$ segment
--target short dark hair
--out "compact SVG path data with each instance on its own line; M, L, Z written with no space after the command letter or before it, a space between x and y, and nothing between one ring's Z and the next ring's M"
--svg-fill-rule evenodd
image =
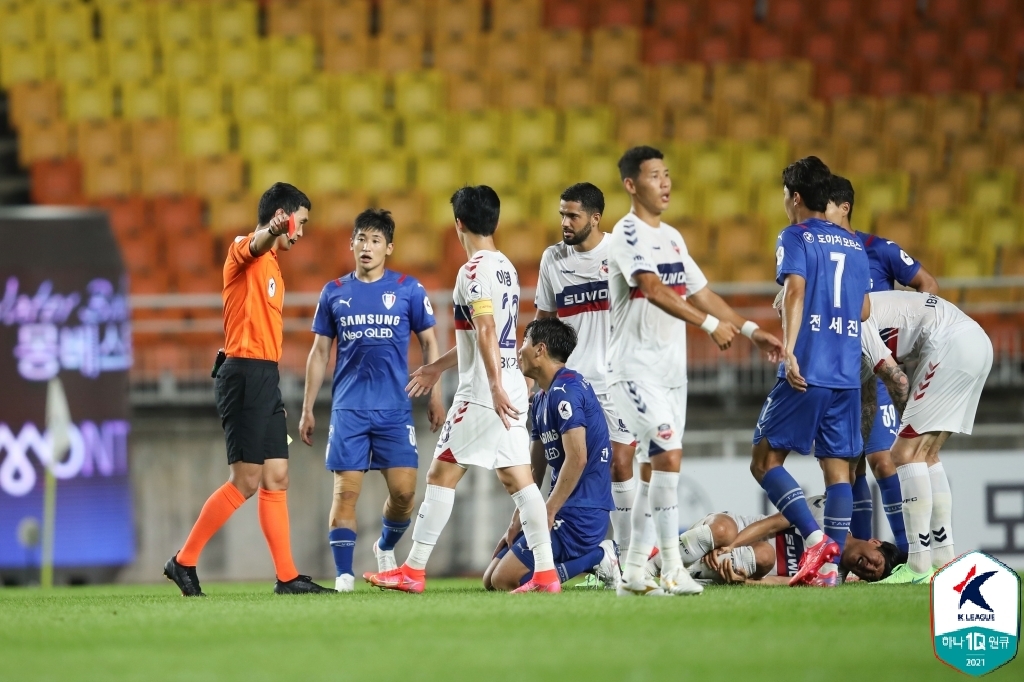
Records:
M269 223L278 209L282 209L289 214L293 213L301 207L311 210L311 203L308 197L301 191L291 184L281 182L277 182L264 192L258 204L258 225L265 225Z
M805 206L809 209L816 212L825 212L830 194L831 174L829 168L818 157L810 156L794 162L785 168L782 174L783 185L792 193L799 193Z
M659 150L649 146L638 146L627 150L622 156L618 162L618 166L620 173L620 178L623 180L627 178L635 179L639 176L642 163L649 160L656 159L663 159L664 155Z
M888 542L882 542L878 548L884 559L884 566L879 580L883 580L891 575L894 568L899 565L906 563L908 559L908 554L902 551L892 543Z
M564 364L577 345L577 334L573 327L556 318L536 318L527 325L524 336L530 339L534 345L543 343L546 347L549 357Z
M850 207L848 214L848 219L852 220L854 205L855 192L852 184L847 178L836 175L832 175L830 186L830 191L829 200L838 206L844 203L848 203Z
M605 205L604 195L600 189L594 185L588 182L574 184L564 190L559 198L563 201L580 203L583 210L588 213L592 214L596 213L603 214Z
M497 228L500 212L500 201L498 195L491 187L484 185L478 186L465 186L457 190L451 197L451 202L455 218L460 221L467 230L480 236L492 236Z
M359 231L374 231L382 233L385 237L388 244L393 242L395 227L395 223L389 210L381 209L377 209L369 208L360 213L355 219L354 223L353 238Z

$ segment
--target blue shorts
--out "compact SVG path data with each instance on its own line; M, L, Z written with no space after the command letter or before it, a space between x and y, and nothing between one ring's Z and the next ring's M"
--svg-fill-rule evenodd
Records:
M556 565L583 556L597 548L606 537L610 519L610 511L602 509L581 507L562 508L556 515L554 525L551 531L552 554ZM511 548L504 548L498 555L499 560L511 549L512 553L528 568L528 572L521 581L523 585L532 577L534 569L534 560L532 552L528 547L524 533L520 532L516 537ZM560 581L564 582L575 576L564 576L560 575Z
M877 378L877 408L874 420L864 448L864 454L869 455L877 452L890 450L895 441L900 423L900 418L896 413L895 408L882 380Z
M779 379L767 398L758 420L753 441L755 445L766 438L773 448L795 451L803 455L811 454L812 448L816 457L854 458L863 453L863 441L860 425L860 388L838 389L810 386L802 393L792 388L785 379Z
M413 418L411 410L334 410L331 417L326 458L326 468L331 471L363 471L407 467L416 468L419 460Z

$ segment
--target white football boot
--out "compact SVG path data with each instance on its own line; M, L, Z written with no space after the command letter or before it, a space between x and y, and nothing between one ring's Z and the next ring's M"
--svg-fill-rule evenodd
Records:
M621 581L621 572L614 542L610 539L606 539L599 545L604 551L604 556L599 564L593 568L596 577L600 582L604 589L617 589Z
M336 578L335 586L335 590L340 593L347 592L354 592L354 576L351 574L342 574Z
M702 593L704 588L696 582L689 572L685 567L681 566L673 570L663 574L661 578L661 587L667 594L675 596L690 595L694 595Z

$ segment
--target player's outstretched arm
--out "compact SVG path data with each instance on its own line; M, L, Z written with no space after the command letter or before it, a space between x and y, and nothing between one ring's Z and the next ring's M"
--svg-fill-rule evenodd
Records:
M805 278L797 274L787 274L785 280L782 307L782 320L784 340L784 358L787 382L796 390L800 392L806 391L807 383L800 373L800 369L794 353L803 316L806 284Z
M441 382L435 382L430 392L430 397L428 403L428 417L432 432L436 432L443 424L446 417L441 398ZM422 355L426 364L434 364L439 358L439 345L433 328L427 328L417 334L421 347Z
M780 362L783 357L783 346L780 340L773 335L759 328L757 324L738 315L730 305L709 287L706 286L693 294L688 295L687 301L699 310L708 314L729 322L739 329L743 335L748 337L758 348L767 353L770 362Z
M877 384L870 366L871 362L867 357L862 355L862 377L865 373L863 368L867 367L867 372L868 378L863 381L861 387L861 429L863 442L867 443L873 425L875 414L877 410Z
M766 538L774 536L790 527L790 523L780 512L746 526L728 545L714 549L705 556L704 561L713 570L718 571L720 567L719 555L731 552L734 547L747 546Z
M315 334L313 345L307 358L302 410L299 427L300 438L308 446L312 446L315 423L313 412L313 405L321 387L326 370L333 341L330 337Z
M554 522L555 516L562 507L577 485L581 477L587 462L586 433L586 427L580 426L568 430L563 433L561 439L565 455L565 460L560 471L557 481L548 498L547 505L549 528Z
M720 320L715 316L700 311L663 283L657 274L650 272L639 272L634 274L633 278L644 295L651 303L670 315L705 330L722 350L728 349L738 330L734 324L726 320Z
M267 228L256 231L251 240L249 245L251 254L257 258L270 251L276 239L288 231L288 225L289 215L279 208L278 211L268 224Z
M406 387L407 394L412 398L423 396L430 392L437 383L444 371L456 367L458 363L457 348L454 347L433 362L423 365L411 374L410 381Z
M880 377L885 385L897 411L902 416L909 398L909 379L896 361L890 355L875 370L876 375Z
M922 266L908 284L912 288L918 292L934 294L938 294L939 290L939 286L935 277Z
M474 321L477 331L477 341L481 357L485 368L493 403L493 407L507 430L511 427L511 420L519 420L520 413L508 397L501 384L501 359L493 315L487 314L475 316Z

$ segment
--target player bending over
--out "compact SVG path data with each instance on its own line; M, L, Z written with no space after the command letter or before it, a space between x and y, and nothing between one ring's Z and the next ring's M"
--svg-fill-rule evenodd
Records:
M904 405L895 394L896 408L902 415L898 436L892 450L904 497L902 510L909 543L908 561L885 582L927 584L934 571L955 559L952 526L952 499L950 487L939 457L939 450L951 433L971 434L982 390L992 365L992 344L984 329L955 306L933 294L902 291L870 293L871 315L865 325L863 339L864 349L878 371L897 362L917 361L917 368L910 383L909 399Z
M572 327L556 319L537 319L527 326L518 359L523 374L536 382L540 390L534 395L531 406L532 428L531 460L534 482L541 487L547 466L551 466L551 490L547 502L547 518L551 531L551 546L559 581L564 582L582 573L592 571L606 587L616 588L620 575L613 541L605 539L613 506L610 488L610 443L604 410L588 379L564 364L577 346L576 334ZM513 590L529 581L534 571L533 554L527 546L517 510L483 578L485 589Z
M861 373L860 322L868 317L869 265L862 243L838 226L823 220L830 190L831 172L818 157L806 157L783 170L784 206L792 225L784 229L776 242L777 282L784 285L782 322L785 342L785 362L779 367L779 378L763 406L754 432L751 471L773 504L806 539L807 548L790 583L829 587L838 585L838 570L833 560L842 554L852 514L852 491L849 461L863 452L860 397ZM812 448L824 471L826 490L824 533L809 508L802 489L783 466L787 455L794 450L803 455L811 454Z
M313 405L322 384L332 345L337 340L336 364L332 389L332 410L326 454L326 468L334 473L334 490L329 522L329 539L336 567L336 590L347 593L354 589L353 554L357 536L356 507L365 471L380 470L388 487L388 497L384 504L381 536L373 547L380 571L395 569L394 547L409 526L415 492L418 455L411 402L406 393L410 331L418 336L425 360L430 363L439 357L431 303L424 288L415 278L385 269L386 257L393 252L395 224L388 210L368 209L356 217L350 246L356 257L355 271L324 285L313 321L314 342L307 361L303 408L299 428L302 441L311 447L315 424ZM431 393L427 411L433 431L440 427L444 414L437 386Z
M412 398L429 393L447 368L459 367L459 384L427 474L427 488L413 532L413 546L404 564L397 569L366 575L367 580L378 587L421 593L425 585L425 568L430 555L452 512L455 488L470 464L494 470L518 509L528 547L533 553L535 569L533 578L517 591L557 592L561 590L553 559L546 506L530 470L529 434L526 427L527 387L517 362L516 336L520 289L517 272L508 259L495 248L493 237L499 221L500 202L493 188L482 186L460 188L452 198L456 232L470 260L458 272L454 293L456 348L414 372L407 388Z
M858 539L870 539L872 527L872 498L865 474L865 458L878 484L884 510L897 546L906 553L908 547L902 512L902 495L896 470L889 451L895 440L899 419L882 378L872 378L877 399L876 408L872 415L873 423L865 438L864 456L858 460L853 486L853 514L851 522L851 534ZM865 246L872 278L872 292L894 290L896 282L920 292L938 293L938 285L934 277L915 259L894 242L883 237L854 230L851 225L855 195L853 186L848 179L833 174L830 189L830 199L825 211L826 219L858 237Z
M728 348L738 330L773 357L782 353L781 341L738 316L708 285L707 280L689 253L680 232L660 220L668 206L672 183L661 152L651 147L638 147L628 150L619 161L620 178L631 199L632 211L615 225L609 247L609 288L611 303L611 329L608 353L608 380L615 409L637 441L637 458L651 463L649 502L659 549L664 555L665 569L660 586L644 578L644 566L651 552L651 543L643 538L648 502L639 498L646 486L640 486L632 515L632 532L619 595L667 594L697 594L703 589L695 583L683 567L678 548L678 484L686 410L686 322L702 328L723 349Z

